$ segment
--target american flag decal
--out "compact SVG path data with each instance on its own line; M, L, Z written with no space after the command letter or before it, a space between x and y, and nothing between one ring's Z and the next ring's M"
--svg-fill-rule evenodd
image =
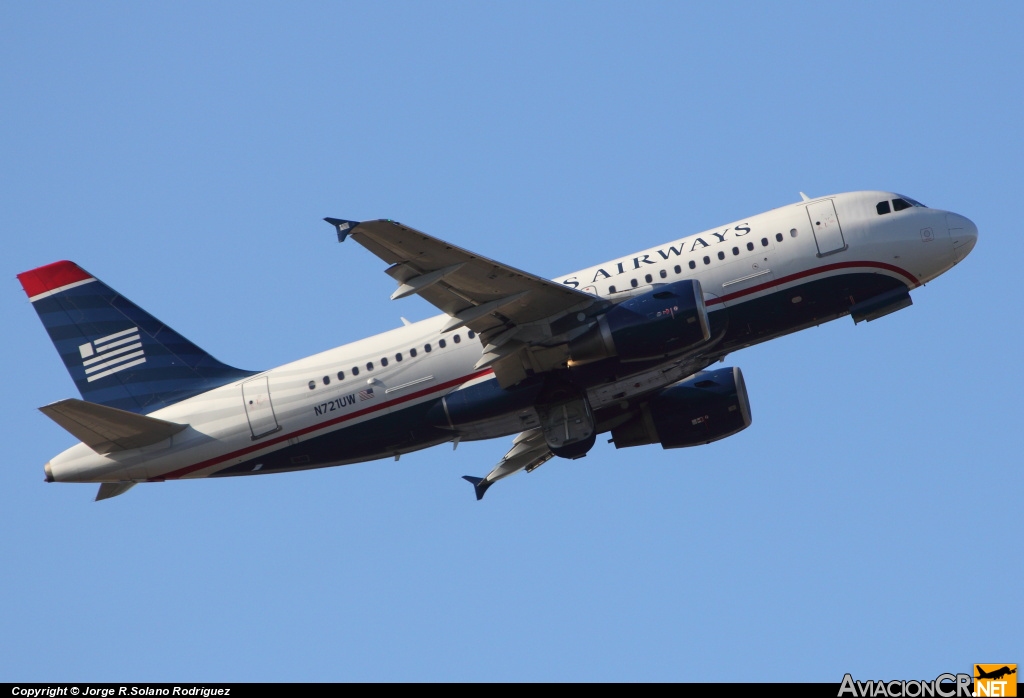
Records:
M372 387L364 390L359 391L359 400L366 400L370 399L374 397L373 391Z
M142 347L138 327L133 327L78 346L89 383L112 374L146 362Z

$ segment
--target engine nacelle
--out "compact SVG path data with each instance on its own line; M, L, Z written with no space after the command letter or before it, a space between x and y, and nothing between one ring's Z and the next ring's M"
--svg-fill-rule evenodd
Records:
M617 356L624 360L638 360L664 357L683 352L710 339L709 322L699 281L691 279L663 285L651 291L619 303L597 318L597 323L586 332L569 343L569 353L573 364L581 364Z
M621 448L658 443L665 449L702 445L733 435L751 425L751 412L742 373L738 367L699 372L686 380L665 389L643 404L639 412L628 421L611 430L612 438L616 448Z

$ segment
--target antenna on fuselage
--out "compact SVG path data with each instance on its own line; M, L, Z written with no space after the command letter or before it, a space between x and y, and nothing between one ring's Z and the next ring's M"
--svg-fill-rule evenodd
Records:
M801 191L799 193L803 201L810 201L810 199L805 193Z

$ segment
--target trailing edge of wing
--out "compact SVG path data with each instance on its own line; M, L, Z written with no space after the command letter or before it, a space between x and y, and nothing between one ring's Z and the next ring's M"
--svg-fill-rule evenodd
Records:
M143 447L164 440L186 428L188 424L178 424L77 399L65 399L38 409L78 439L98 453L103 454Z

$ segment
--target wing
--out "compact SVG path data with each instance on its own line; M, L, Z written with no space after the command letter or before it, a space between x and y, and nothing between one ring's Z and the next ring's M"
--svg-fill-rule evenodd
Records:
M538 428L522 432L514 439L512 448L492 470L486 477L481 478L470 476L463 477L474 486L477 500L481 500L489 487L495 482L524 469L529 473L553 457L545 440L542 430Z
M565 366L568 356L566 342L586 330L591 317L610 305L608 301L497 262L390 220L358 222L326 218L337 229L339 241L351 238L390 265L386 272L400 284L391 299L417 294L452 317L443 330L448 332L464 326L479 334L485 353L477 366L491 365L502 387L515 384L529 375Z

